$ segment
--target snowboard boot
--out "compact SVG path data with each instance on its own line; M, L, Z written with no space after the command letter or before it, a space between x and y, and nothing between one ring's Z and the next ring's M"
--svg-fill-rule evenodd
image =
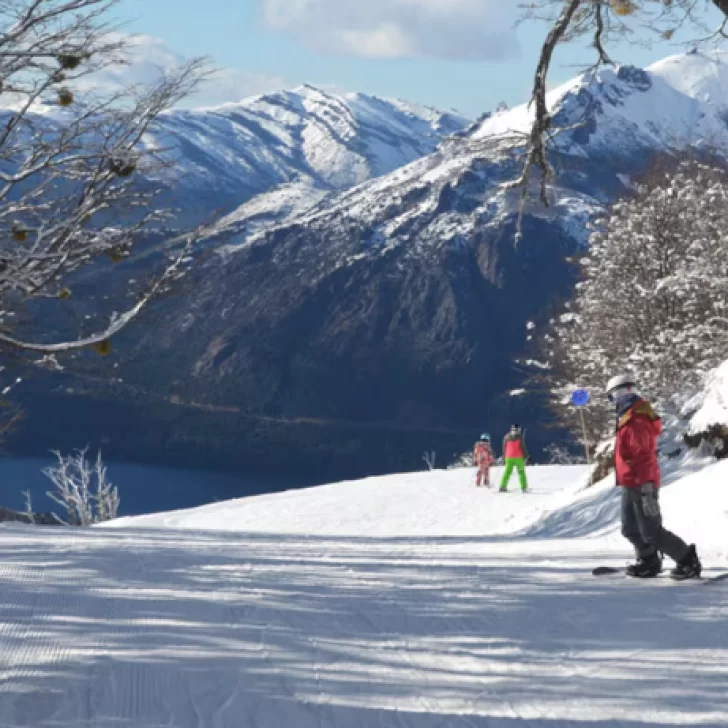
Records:
M499 490L499 492L503 493L507 492L507 488L505 487L500 487Z
M662 570L662 560L656 551L652 556L638 559L636 563L627 566L625 572L629 576L637 578L650 578L658 576Z
M702 569L702 565L697 555L695 544L691 544L689 548L687 555L678 563L675 568L671 570L670 575L673 579L682 580L693 578L700 578Z

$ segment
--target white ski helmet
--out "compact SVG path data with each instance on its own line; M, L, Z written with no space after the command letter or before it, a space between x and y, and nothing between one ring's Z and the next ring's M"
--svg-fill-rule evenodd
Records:
M607 396L618 388L627 387L635 387L636 383L634 375L630 374L621 374L613 377L608 381L605 392Z

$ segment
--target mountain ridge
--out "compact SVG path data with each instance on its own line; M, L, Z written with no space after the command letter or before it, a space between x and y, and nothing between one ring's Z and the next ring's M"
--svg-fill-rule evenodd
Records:
M278 185L301 184L322 192L341 190L388 172L434 150L443 138L464 128L470 121L454 114L403 102L358 94L334 95L309 85L294 90L256 96L240 102L193 110L175 110L165 113L160 121L161 128L154 136L153 143L172 147L176 168L174 183L177 194L202 189L213 190L229 202L227 212Z

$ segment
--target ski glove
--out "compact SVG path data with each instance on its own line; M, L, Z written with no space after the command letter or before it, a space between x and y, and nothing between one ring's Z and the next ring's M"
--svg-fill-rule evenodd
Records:
M658 518L660 515L660 511L657 488L653 482L649 482L640 486L641 498L643 511L646 516L650 518Z

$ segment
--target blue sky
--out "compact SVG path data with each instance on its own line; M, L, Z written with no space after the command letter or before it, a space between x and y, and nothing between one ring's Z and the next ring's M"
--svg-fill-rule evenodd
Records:
M223 91L200 96L198 103L212 103L302 83L401 98L442 108L454 108L473 118L504 101L511 106L526 100L541 42L548 27L533 21L513 30L516 0L307 0L124 0L117 12L128 30L160 38L174 52L186 56L209 55L220 68L236 70ZM616 61L644 65L684 49L676 44L660 43L649 49L636 44L613 48ZM552 82L561 82L576 74L593 56L582 46L564 46L553 69Z

